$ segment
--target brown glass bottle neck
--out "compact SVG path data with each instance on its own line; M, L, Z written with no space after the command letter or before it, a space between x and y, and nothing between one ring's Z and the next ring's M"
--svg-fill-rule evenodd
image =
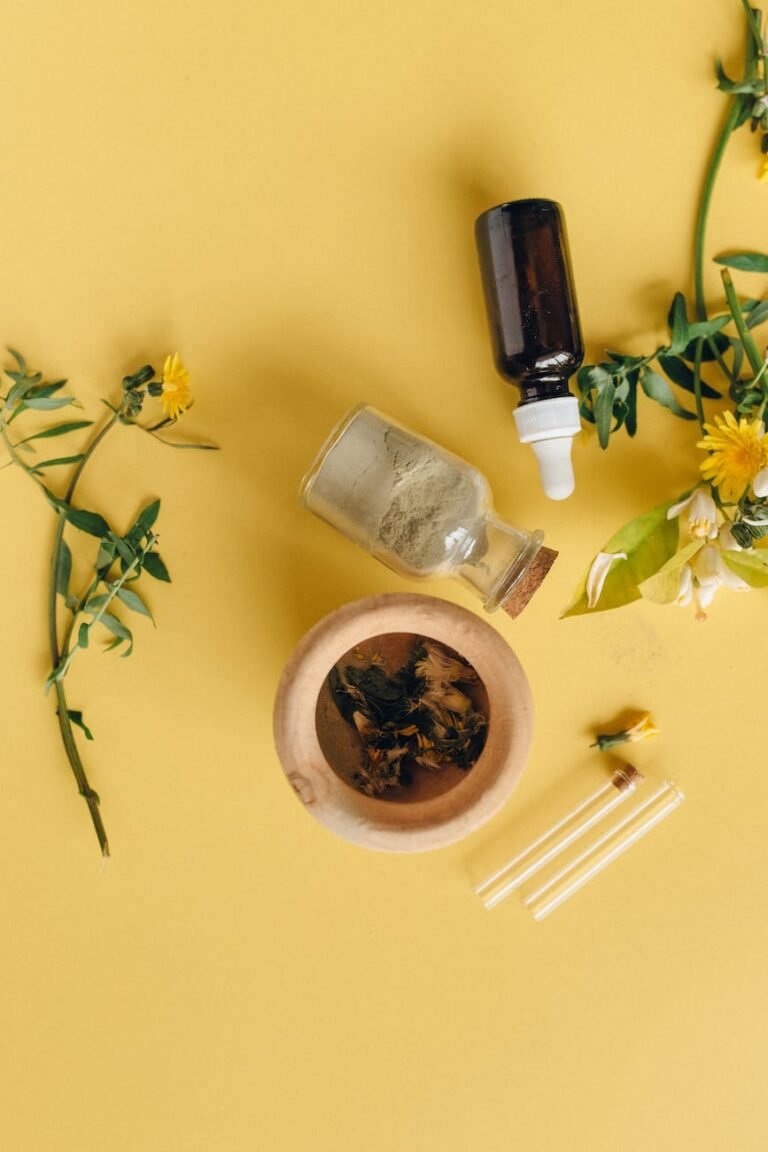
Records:
M526 378L515 380L514 384L520 390L520 405L560 397L567 397L571 394L568 384L568 378L560 376Z

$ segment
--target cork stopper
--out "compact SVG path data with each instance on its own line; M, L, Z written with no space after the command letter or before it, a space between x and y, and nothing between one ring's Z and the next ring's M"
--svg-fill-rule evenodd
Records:
M633 788L644 779L642 773L632 765L623 763L619 769L614 774L611 781L614 786L620 792Z
M542 545L529 565L518 580L514 583L506 597L501 601L501 606L510 617L515 618L521 613L541 584L552 566L558 554L555 550Z

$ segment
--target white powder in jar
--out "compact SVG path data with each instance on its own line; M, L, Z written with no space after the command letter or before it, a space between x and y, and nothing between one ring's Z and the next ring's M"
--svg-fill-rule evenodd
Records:
M392 478L389 505L379 525L378 533L381 544L394 553L414 572L422 575L435 574L448 564L455 563L456 555L472 546L482 513L484 492L480 476L432 445L398 428L387 429L384 439Z

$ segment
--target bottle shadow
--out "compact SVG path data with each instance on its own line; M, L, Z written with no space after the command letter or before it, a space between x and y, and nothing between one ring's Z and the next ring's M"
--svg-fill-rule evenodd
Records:
M223 447L221 487L240 494L239 506L231 511L230 531L237 536L239 560L231 575L236 584L230 591L239 605L253 605L247 614L255 618L265 606L277 642L287 634L296 639L326 613L351 600L385 589L390 582L386 570L371 560L369 577L353 563L356 547L299 505L300 484L333 429L353 407L362 402L375 403L384 388L384 380L339 336L332 337L317 317L312 323L303 317L292 319L229 356L232 374L224 361L219 407L234 413L217 432ZM253 597L253 572L259 570L260 599ZM300 346L294 337L301 330Z

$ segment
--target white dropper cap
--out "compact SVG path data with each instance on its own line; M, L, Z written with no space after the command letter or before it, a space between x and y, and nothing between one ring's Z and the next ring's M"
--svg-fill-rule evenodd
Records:
M531 444L538 460L541 480L545 494L551 499L562 500L571 495L576 485L571 458L572 439L581 429L577 399L571 395L529 402L521 405L515 410L514 415L520 441Z

